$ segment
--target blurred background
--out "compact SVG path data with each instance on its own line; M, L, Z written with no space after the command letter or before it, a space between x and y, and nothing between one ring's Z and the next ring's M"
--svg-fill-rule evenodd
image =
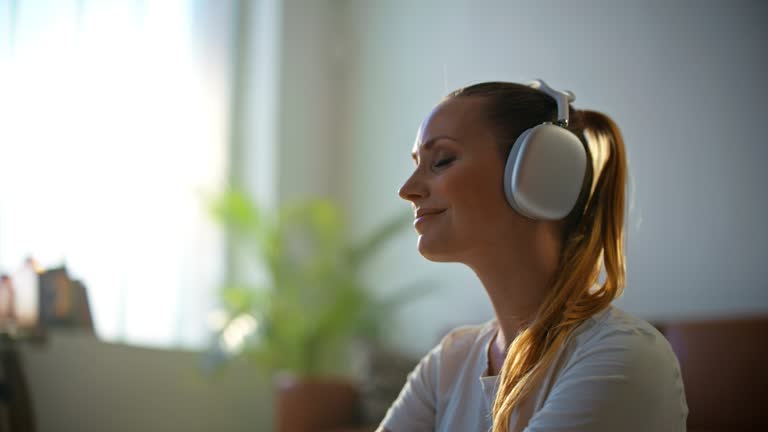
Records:
M231 0L0 0L0 272L14 274L30 256L43 268L63 267L86 287L95 336L72 331L49 334L44 343L20 347L38 431L153 430L269 430L274 426L272 385L243 361L211 378L200 363L212 340L223 281L262 276L233 252L232 241L209 215L205 199L235 185L267 210L310 197L328 197L340 206L349 238L358 239L408 207L396 193L413 168L409 155L418 124L440 98L455 88L487 80L526 82L537 77L576 94L575 107L603 111L615 119L625 135L630 170L627 233L627 289L617 305L650 321L768 314L767 217L768 148L762 126L768 113L767 6L764 1L580 1ZM405 303L387 323L381 346L418 360L450 327L492 319L491 305L473 273L459 264L432 264L417 254L415 233L406 228L395 234L362 274L367 286L378 296L426 280L438 290ZM19 295L17 308L35 313L34 297Z

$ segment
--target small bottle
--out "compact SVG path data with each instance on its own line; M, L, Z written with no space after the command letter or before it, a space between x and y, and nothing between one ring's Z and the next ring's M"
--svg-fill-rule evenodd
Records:
M6 274L2 274L0 277L0 328L5 329L11 328L15 325L16 317L16 307L15 292L12 279Z
M39 289L38 266L34 259L28 257L17 271L10 277L13 281L15 292L15 314L17 325L21 328L32 328L37 325L38 317Z

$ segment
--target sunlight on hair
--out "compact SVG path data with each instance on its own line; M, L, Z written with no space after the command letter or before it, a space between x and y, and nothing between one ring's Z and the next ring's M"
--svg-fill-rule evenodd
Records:
M597 134L593 131L586 129L584 132L590 152L592 156L593 168L594 172L590 194L593 193L601 172L609 156L610 151L609 144L603 134Z

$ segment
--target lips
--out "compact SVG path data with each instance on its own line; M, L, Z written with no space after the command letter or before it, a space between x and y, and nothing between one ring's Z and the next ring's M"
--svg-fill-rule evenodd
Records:
M446 210L444 209L443 209L421 208L423 209L418 209L415 214L416 219L426 215L442 213L442 212Z
M446 210L444 209L420 209L415 213L415 217L414 226L422 222L442 213Z

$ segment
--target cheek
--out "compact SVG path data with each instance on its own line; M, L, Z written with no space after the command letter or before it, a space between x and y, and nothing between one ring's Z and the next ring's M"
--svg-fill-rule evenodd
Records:
M506 218L511 208L508 204L504 194L501 170L495 167L487 169L458 170L450 176L446 175L440 187L442 194L447 197L452 208L455 221L460 224L472 224L474 228L481 228L475 225L479 223L490 228L500 220Z

